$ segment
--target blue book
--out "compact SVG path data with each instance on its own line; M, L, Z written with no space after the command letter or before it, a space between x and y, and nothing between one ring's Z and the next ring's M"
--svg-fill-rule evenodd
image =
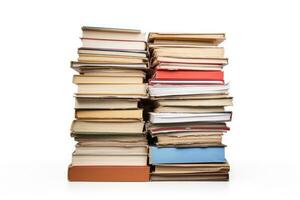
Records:
M165 147L161 147L151 146L150 149L150 155L149 153L150 160L150 164L154 164L187 163L194 163L221 162L225 162L225 154L224 147L191 147L187 148Z

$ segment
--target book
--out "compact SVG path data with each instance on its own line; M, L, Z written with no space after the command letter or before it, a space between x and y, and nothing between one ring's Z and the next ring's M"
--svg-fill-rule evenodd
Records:
M154 79L157 80L207 80L224 81L224 75L223 71L216 71L218 70L212 71L207 71L209 70L204 71L200 71L184 70L172 70L174 71L166 70L156 70L154 75Z
M170 57L189 58L223 58L224 56L224 48L220 47L205 46L195 47L184 47L172 46L160 46L160 49L156 46L151 46L152 53L154 57L162 56L165 57Z
M143 70L147 69L147 64L145 63L103 63L85 62L71 61L71 68L72 68L78 72L81 73L85 73L91 70L112 69L132 69Z
M156 97L177 95L175 96L184 95L190 95L209 94L224 94L228 93L229 87L228 83L224 85L206 85L202 86L196 85L179 85L181 86L173 85L150 85L149 87L149 91L150 95Z
M156 123L175 123L194 122L223 122L230 121L231 119L232 113L230 112L210 113L158 113L150 112L150 122L155 124Z
M179 180L192 181L229 181L229 172L230 168L228 162L222 163L213 163L181 164L164 164L156 165L151 172L151 180L156 181L170 181L174 180L181 181Z
M77 94L100 94L119 95L128 95L132 94L135 95L139 95L146 96L147 94L147 88L146 84L79 84L77 85L78 87Z
M225 156L224 147L193 147L187 148L165 147L159 147L151 146L149 150L150 159L149 162L154 165L160 164L177 163L216 163L225 162Z
M73 78L73 83L76 84L123 84L121 83L128 84L136 84L143 83L143 81L144 77L140 77L138 76L134 77L130 76L108 76L90 75L74 75Z
M147 164L148 155L149 154L146 153L142 154L113 154L93 155L79 155L73 154L72 157L72 166L102 166L106 165L125 166L146 166Z
M225 123L215 122L210 123L206 122L189 122L187 123L176 123L160 124L156 124L148 123L146 127L150 132L152 134L169 133L188 132L205 132L209 131L211 132L218 131L225 132L230 130L230 129Z
M226 58L183 58L175 57L157 56L159 57L154 57L154 58L151 63L154 67L162 63L168 63L168 64L172 63L176 65L177 64L192 64L196 65L201 64L210 64L219 65L223 66L228 64L228 59Z
M220 112L224 112L225 110L223 106L208 106L204 107L192 106L194 107L188 106L159 106L154 109L154 112L159 112L163 113L166 112L183 113L207 113Z
M224 106L231 106L233 105L232 101L232 97L227 97L229 98L208 99L182 99L178 100L174 99L168 99L158 100L157 103L160 106L173 106L190 107L197 107L202 106L209 107Z
M125 50L135 50L133 51L145 50L146 48L146 44L144 41L140 41L122 40L102 39L86 38L85 38L81 38L83 48L97 48L106 49Z
M127 182L132 181L141 182L145 182L149 181L150 177L150 167L148 166L74 166L70 165L68 169L68 180L71 181L105 181L109 182L116 181L123 182L121 181Z
M140 100L132 99L112 99L94 98L75 98L75 109L137 109L138 107L138 101Z
M141 41L145 41L146 35L139 30L135 29L112 28L101 27L82 26L82 37L85 38L104 39L124 40Z
M122 134L139 134L143 133L144 126L144 122L140 121L130 121L126 122L110 121L94 121L78 120L74 120L71 127L71 132L76 135L81 134L117 134L115 135Z
M166 44L167 43L176 43L176 41L182 41L183 44L186 44L192 41L212 46L213 45L217 45L221 43L225 40L225 34L223 33L162 33L150 32L148 36L148 41L151 42L160 41L157 43L163 43L164 40Z
M120 57L141 58L147 59L147 52L145 51L135 51L117 50L108 49L94 48L84 48L82 47L77 50L78 55L86 55L84 54L91 55L99 55L103 56L106 55L111 57L113 56Z
M148 142L144 134L112 134L108 133L106 134L77 134L73 135L75 140L76 141L77 141L76 147L111 147L109 148L116 147L120 147L118 148L125 147L140 147L144 148L147 147Z
M104 118L111 119L133 119L142 120L143 118L143 110L141 109L126 110L124 109L122 110L76 110L75 115L76 118L81 119L106 119Z
M99 146L87 146L77 145L73 155L123 155L121 154L128 155L144 155L148 153L148 149L146 145L144 146Z

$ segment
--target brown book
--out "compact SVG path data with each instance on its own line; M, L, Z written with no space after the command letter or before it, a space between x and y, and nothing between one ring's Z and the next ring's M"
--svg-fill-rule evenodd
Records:
M150 167L148 166L74 166L70 165L68 171L68 180L71 181L86 181L93 182L97 181L110 182L145 182L149 181L150 177Z

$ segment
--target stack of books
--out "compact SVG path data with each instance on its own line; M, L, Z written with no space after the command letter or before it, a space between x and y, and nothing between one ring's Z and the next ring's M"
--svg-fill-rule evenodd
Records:
M228 95L229 85L224 82L224 73L222 69L228 62L227 58L224 58L224 48L219 46L225 39L225 34L191 34L159 33L149 33L148 40L150 55L150 64L152 72L152 77L149 81L149 92L155 106L154 112L150 112L150 122L147 127L153 141L149 154L150 164L154 166L151 175L151 180L156 181L177 180L175 181L187 180L226 181L229 177L229 166L225 158L224 145L222 142L222 135L230 129L226 126L226 122L231 120L232 113L225 110L225 106L232 106L232 97Z
M71 62L71 67L80 74L74 75L73 82L78 85L78 90L75 95L76 100L75 109L75 117L71 129L71 135L77 143L76 148L72 156L72 161L68 171L68 177L70 181L149 181L149 175L150 169L147 164L148 160L148 143L144 131L143 108L142 110L140 100L147 98L147 86L144 82L148 63L145 38L145 34L137 30L88 27L83 27L82 43L82 47L78 49L78 61Z

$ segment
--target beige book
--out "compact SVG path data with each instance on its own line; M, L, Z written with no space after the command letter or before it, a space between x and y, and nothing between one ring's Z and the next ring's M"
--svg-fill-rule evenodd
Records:
M154 59L152 63L154 65L161 63L159 62L166 63L180 63L197 64L215 64L224 65L228 64L228 59L226 58L181 58L175 57L157 56L159 57L154 57Z
M156 135L162 137L166 137L183 138L192 136L195 137L204 137L219 136L223 136L223 132L221 131L192 131L187 130L187 131L178 132L166 133L159 133L155 134L151 133L151 134Z
M95 27L83 26L82 29L83 34L82 37L87 38L107 39L122 40L134 40L143 41L146 39L146 35L139 30L133 29L127 29L113 28Z
M142 41L127 41L125 40L121 41L102 39L93 39L83 38L81 39L82 43L82 47L85 48L99 48L108 49L127 50L135 50L133 51L140 50L145 50L146 48L146 43Z
M128 155L124 154L118 155L90 155L92 156L84 155L73 155L72 158L72 166L92 166L107 165L128 166L146 166L148 157L146 153L143 155L134 155L132 154Z
M78 61L81 62L87 62L104 63L146 63L147 61L147 59L143 58L130 57L116 56L111 56L107 55L101 56L101 55L83 54L79 54Z
M112 98L119 99L130 99L128 98L135 99L144 99L149 97L147 95L143 95L127 94L78 94L78 93L74 95L75 97L80 98L104 98L108 99Z
M121 76L105 76L87 75L74 75L73 78L73 83L76 84L117 84L121 83L128 84L135 83L133 84L143 83L143 77L139 77Z
M222 70L224 65L222 64L203 64L197 63L199 64L183 63L185 64L177 63L154 63L156 64L152 66L154 67L155 66L160 69L171 70Z
M85 98L76 98L75 101L75 108L78 109L137 109L138 107L138 100L134 99L113 99Z
M197 58L201 57L206 58L223 58L224 56L224 48L218 47L204 47L200 48L162 48L154 49L153 51L153 55L156 57L160 56L173 57L193 58Z
M224 41L225 39L225 34L223 33L160 33L150 32L148 37L148 41L150 42L157 41L163 41L161 40L168 41L182 41L191 42L193 41L205 44L216 45L217 45Z
M186 41L176 40L163 40L155 39L153 42L153 44L164 45L186 45L203 46L217 46L213 44L211 42L199 41L190 41L184 40Z
M143 133L144 126L144 122L140 121L126 122L116 122L96 121L95 121L74 120L71 127L71 132L75 134L96 134L94 135L101 134L139 134Z
M104 55L113 56L131 57L134 58L147 58L147 54L145 50L145 52L140 52L118 51L114 50L114 51L98 49L88 48L79 48L78 50L78 54L84 54L95 55L106 56Z
M222 173L229 172L230 168L229 164L226 162L224 163L202 163L196 164L192 163L188 164L163 164L155 166L153 173L158 174L166 174L171 173L175 174L180 173L208 173L217 172Z
M145 77L145 72L141 70L129 69L91 69L83 72L84 75L99 76L104 77L102 76L106 76L110 77L112 76L123 77Z
M146 84L78 84L78 94L100 94L119 95L126 95L130 94L137 95L141 95L146 96L147 92L147 88Z
M125 155L132 154L141 154L143 155L148 153L148 149L147 146L129 146L125 147L121 146L102 146L94 147L80 146L76 146L76 149L73 155L106 155L110 154L114 155L119 154L127 154Z
M133 135L113 135L109 134L111 135L75 135L75 140L79 143L75 146L82 147L132 147L143 147L147 146L148 143L146 138L145 135L141 134Z
M154 112L181 112L179 113L186 112L219 112L223 112L225 111L224 107L220 106L222 107L189 107L169 106L160 106L156 108L155 107Z
M200 144L211 145L215 145L222 144L222 136L204 136L206 137L193 136L176 137L160 135L156 137L158 141L156 144L160 146L163 145L170 145L189 144Z
M96 119L137 119L142 120L143 118L143 110L141 109L136 109L134 110L76 110L75 114L76 118L81 119L91 119L89 118Z

